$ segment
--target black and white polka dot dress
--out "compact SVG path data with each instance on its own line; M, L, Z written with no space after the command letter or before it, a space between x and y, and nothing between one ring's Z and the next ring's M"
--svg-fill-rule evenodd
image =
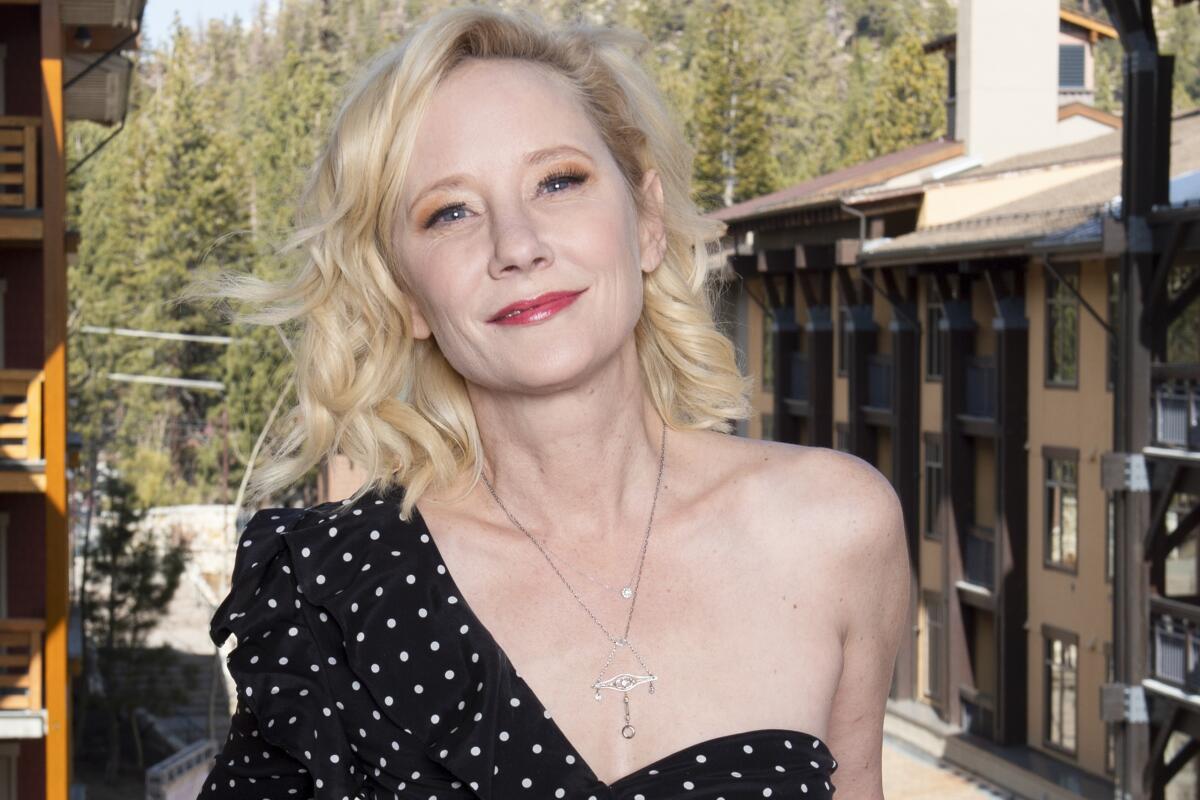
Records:
M579 798L583 800L664 800L670 798L831 798L836 761L822 740L796 730L766 729L731 734L686 747L610 784L599 780L464 601L419 513L408 524L398 518L399 494L367 494L352 506L330 501L307 509L273 508L256 512L239 540L231 590L212 619L211 636L218 645L235 633L238 644L227 660L239 696L229 736L197 800L392 800L397 797L430 800Z

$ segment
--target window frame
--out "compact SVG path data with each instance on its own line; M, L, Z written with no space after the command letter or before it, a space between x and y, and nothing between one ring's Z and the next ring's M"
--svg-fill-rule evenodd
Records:
M1069 297L1060 297L1058 289L1061 282L1048 268L1044 269L1044 314L1045 332L1043 337L1044 343L1044 388L1053 389L1071 389L1078 390L1080 377L1080 307L1079 298L1076 293L1080 287L1080 272L1078 263L1056 264L1055 268L1065 279L1062 283L1068 283L1074 277L1074 292L1068 287L1065 291ZM1074 377L1070 381L1053 378L1051 356L1055 349L1053 345L1055 333L1060 328L1055 323L1056 315L1054 310L1061 306L1073 307L1074 324L1071 331L1074 341Z
M1079 637L1075 633L1043 623L1042 630L1043 649L1042 668L1043 683L1042 702L1043 710L1042 743L1047 749L1075 760L1078 756L1079 734ZM1052 647L1056 640L1066 646L1073 648L1074 656L1071 668L1073 675L1073 702L1074 708L1072 712L1073 726L1072 736L1073 748L1053 741L1051 737L1052 695L1053 689L1051 671L1053 667L1051 659Z
M1075 448L1043 446L1042 451L1043 479L1042 484L1043 508L1043 567L1073 575L1078 575L1080 555L1080 531L1082 527L1082 509L1079 502L1079 451ZM1074 492L1076 511L1074 545L1074 561L1069 564L1065 561L1056 561L1051 558L1052 515L1051 494L1054 489L1062 489L1066 484L1060 483L1057 477L1052 478L1052 465L1055 461L1072 463L1074 470L1074 482L1071 486Z

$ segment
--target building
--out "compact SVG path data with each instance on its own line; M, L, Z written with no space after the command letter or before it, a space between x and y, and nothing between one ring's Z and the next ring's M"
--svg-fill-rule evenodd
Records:
M66 417L66 268L77 239L66 227L66 171L63 130L68 120L90 120L113 126L124 118L132 64L119 53L134 47L145 0L0 0L0 409L0 611L0 646L4 651L0 672L0 799L29 798L67 799L71 777L70 648L79 647L80 633L69 609L68 467L76 449L69 444Z
M749 372L757 376L756 417L742 428L749 435L849 451L870 462L891 479L905 510L912 563L912 628L896 667L887 728L1023 797L1113 797L1120 720L1101 709L1102 687L1114 681L1114 605L1119 491L1108 468L1115 447L1121 257L1127 244L1116 221L1122 193L1124 123L1089 106L1095 41L1118 33L1106 23L1060 11L1052 0L959 1L957 33L926 48L947 58L951 135L712 213L729 224L728 262L738 279L725 297L723 314ZM1153 424L1148 442L1167 463L1190 463L1197 458L1199 352L1182 337L1168 350L1165 319L1195 320L1195 282L1158 302L1162 317L1143 393ZM1184 680L1199 659L1200 614L1176 600L1169 615L1163 600L1151 601L1165 636L1163 692L1200 711ZM1184 576L1176 594L1197 594L1195 557L1182 545L1198 511L1183 479L1154 508L1167 575ZM1171 120L1169 150L1175 215L1182 219L1200 209L1200 112ZM1183 715L1160 720L1156 730L1184 728ZM1171 762L1164 733L1157 755ZM1196 753L1180 743L1183 764Z

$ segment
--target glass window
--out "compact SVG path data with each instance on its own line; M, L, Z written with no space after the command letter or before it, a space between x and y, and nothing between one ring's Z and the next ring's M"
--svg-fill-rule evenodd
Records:
M1066 89L1081 89L1085 87L1085 45L1059 44L1059 87Z
M1047 633L1045 640L1044 692L1046 709L1045 718L1045 743L1073 754L1076 749L1077 719L1077 640L1073 635L1065 634Z
M1059 265L1055 266L1064 280L1060 282L1050 271L1046 270L1046 380L1048 384L1078 386L1078 332L1079 310L1078 299L1071 287L1078 290L1079 280L1077 268Z
M925 526L924 535L930 539L937 540L941 539L937 516L942 489L942 482L943 470L941 437L926 437L925 462Z
M1045 561L1048 565L1075 571L1078 552L1078 509L1077 460L1047 457L1046 462L1046 489L1045 493L1046 511L1046 542Z
M934 279L931 275L928 280L927 296L928 300L926 322L927 333L926 338L926 378L939 379L943 376L943 337L939 329L940 322L944 314L941 298Z

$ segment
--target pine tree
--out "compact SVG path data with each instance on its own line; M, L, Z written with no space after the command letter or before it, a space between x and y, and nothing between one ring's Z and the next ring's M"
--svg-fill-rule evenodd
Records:
M880 75L872 95L870 122L866 135L867 157L873 158L940 137L945 131L945 107L943 102L944 70L935 59L925 53L920 38L912 32L902 34L887 48Z

